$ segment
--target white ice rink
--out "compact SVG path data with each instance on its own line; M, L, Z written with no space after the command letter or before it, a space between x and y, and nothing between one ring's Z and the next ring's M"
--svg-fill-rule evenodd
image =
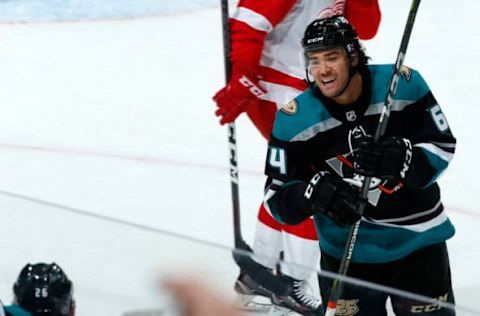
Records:
M27 262L54 261L60 264L74 282L78 316L119 315L124 311L162 306L162 296L156 288L159 279L173 271L193 271L212 277L217 285L230 291L238 271L227 248L233 245L232 224L226 129L217 124L211 97L224 83L220 10L214 1L181 1L177 11L173 0L157 0L171 4L163 6L141 1L145 10L125 4L120 11L133 14L114 14L97 3L96 14L76 16L75 11L64 14L76 22L44 22L63 15L47 5L32 10L30 1L6 1L0 4L0 51L0 259L0 300L11 302L12 285L21 267ZM480 311L480 275L477 264L480 259L480 210L476 203L480 194L479 101L480 1L423 0L420 6L405 63L421 71L441 105L458 140L457 153L450 167L440 180L444 203L458 233L448 242L457 304ZM237 123L243 234L248 242L252 241L264 179L262 175L266 143L243 115ZM364 44L374 63L393 63L396 57L410 2L406 0L382 0L383 19L377 38ZM36 199L66 207L47 206ZM175 233L204 241L178 238ZM99 12L103 12L105 19L97 20ZM135 223L137 228L118 221ZM25 23L12 23L20 19Z

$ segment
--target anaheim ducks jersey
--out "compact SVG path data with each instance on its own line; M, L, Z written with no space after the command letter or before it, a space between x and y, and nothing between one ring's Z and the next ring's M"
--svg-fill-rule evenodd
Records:
M376 263L397 260L424 246L444 241L454 235L454 228L447 216L440 199L440 192L436 180L447 167L454 154L456 141L441 109L426 83L417 71L403 67L391 111L385 135L402 137L410 140L413 146L412 162L404 182L400 184L373 178L368 197L369 203L365 209L352 258L353 262ZM326 170L335 173L360 187L363 179L352 171L353 157L358 139L364 135L375 135L394 65L369 65L362 69L363 90L358 100L350 106L337 105L322 95L317 87L313 85L277 112L267 157L266 172L270 180L265 197L265 206L280 221L278 210L288 206L277 204L276 194L280 188L299 181L308 182L315 173ZM320 213L314 215L321 250L341 259L350 228L341 228L327 217Z

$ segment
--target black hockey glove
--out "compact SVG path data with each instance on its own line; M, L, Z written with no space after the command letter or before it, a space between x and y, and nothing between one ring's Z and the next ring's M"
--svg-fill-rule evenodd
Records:
M321 212L327 216L340 226L350 225L358 221L361 217L358 211L360 203L366 203L366 200L360 197L360 189L344 181L339 177L323 171L316 174L311 180L304 193L307 211L312 213Z
M412 146L410 141L404 138L391 136L385 137L381 137L376 143L372 136L365 136L359 140L358 147L354 157L354 172L360 175L398 181L404 179L410 167L412 156Z

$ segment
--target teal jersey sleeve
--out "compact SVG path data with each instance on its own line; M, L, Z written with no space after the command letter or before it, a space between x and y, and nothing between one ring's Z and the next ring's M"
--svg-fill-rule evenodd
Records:
M396 92L391 107L391 116L400 116L402 124L402 136L409 139L414 147L414 152L412 165L415 172L410 174L406 181L415 187L425 187L435 182L441 174L445 171L453 157L456 145L456 141L445 116L439 104L433 95L428 85L419 72L406 66L402 66ZM395 65L376 65L369 67L373 75L373 95L372 100L373 108L382 108L388 89L387 83L392 75ZM387 126L387 134L391 127L389 122Z
M435 97L420 73L414 70L409 71L405 70L408 75L403 75L398 88L399 97L405 96L410 98L415 101L405 109L402 114L406 123L408 136L414 146L414 155L418 156L413 160L419 164L423 161L428 162L428 166L422 167L431 169L430 177L420 185L428 186L435 182L446 169L453 158L456 146L456 140L453 135L444 113ZM414 166L415 170L419 170L422 166Z

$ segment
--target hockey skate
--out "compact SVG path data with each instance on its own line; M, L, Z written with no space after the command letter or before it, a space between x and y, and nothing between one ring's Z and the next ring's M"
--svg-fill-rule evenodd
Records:
M234 288L235 291L238 295L235 304L236 308L248 312L256 314L268 314L272 307L271 297L272 293L261 285L255 281L245 272L241 272L235 283ZM268 269L264 268L268 273L272 273Z
M306 281L297 280L293 278L283 275L282 278L286 278L292 285L292 289L290 293L286 296L278 296L273 294L271 299L273 304L277 306L286 308L295 312L302 315L313 316L319 315L323 315L323 308L321 302L321 300L312 293L311 289Z
M238 309L242 310L251 314L279 316L292 315L300 314L310 316L319 315L323 315L322 305L319 298L313 295L306 281L300 281L284 275L280 277L292 284L292 290L287 296L280 296L276 295L251 278L247 273L241 272L235 283L234 288L238 295L235 305ZM265 268L270 274L271 270Z

